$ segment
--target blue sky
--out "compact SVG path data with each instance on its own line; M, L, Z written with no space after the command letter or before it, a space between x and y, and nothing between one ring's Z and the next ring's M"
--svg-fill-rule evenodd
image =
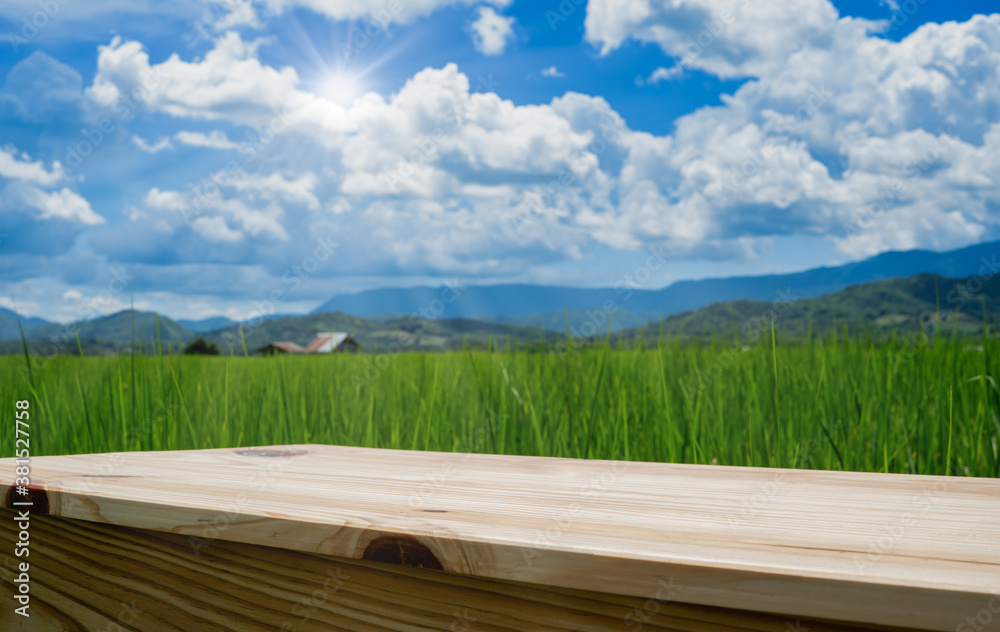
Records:
M1000 18L987 2L955 1L569 0L548 2L445 0L105 0L12 0L0 6L0 306L60 321L134 305L180 317L248 317L259 311L302 312L343 291L459 280L465 283L529 282L611 287L657 250L672 261L644 286L657 289L679 279L789 271L850 261L893 249L949 249L1000 237Z

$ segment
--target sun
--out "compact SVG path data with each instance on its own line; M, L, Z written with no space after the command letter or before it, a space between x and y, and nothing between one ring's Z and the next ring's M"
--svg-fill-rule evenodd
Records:
M359 75L343 71L330 71L321 76L316 83L316 94L344 106L350 105L367 91Z

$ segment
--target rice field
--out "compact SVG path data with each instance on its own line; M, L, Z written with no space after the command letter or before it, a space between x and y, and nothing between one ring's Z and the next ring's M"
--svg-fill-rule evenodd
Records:
M1000 475L1000 388L1000 341L940 340L911 344L829 339L785 345L770 338L751 349L724 344L695 345L663 339L644 348L589 347L565 353L517 351L501 348L433 354L418 353L259 358L234 357L148 356L31 358L30 376L25 357L0 356L0 404L13 413L15 400L31 401L30 451L33 456L130 450L188 449L302 443L322 443L389 448L671 462L990 477ZM5 445L14 446L12 414L3 428Z

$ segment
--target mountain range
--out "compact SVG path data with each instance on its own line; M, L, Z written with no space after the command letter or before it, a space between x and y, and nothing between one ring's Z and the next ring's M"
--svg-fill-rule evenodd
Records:
M18 314L10 309L0 307L0 340L13 340L20 338L18 323ZM28 329L48 323L45 319L34 317L29 317L21 316L20 319L22 328Z
M589 289L553 286L516 285L423 287L373 290L335 297L307 315L272 315L251 326L244 323L243 332L248 351L280 339L305 344L319 331L348 331L368 349L401 341L409 349L436 350L453 348L464 343L483 345L492 339L550 340L567 333L580 338L616 331L623 339L647 337L661 331L674 336L735 335L755 315L779 305L788 307L776 321L784 334L803 335L809 331L825 331L839 324L880 328L915 328L938 308L962 282L955 279L978 275L988 315L996 312L994 300L1000 293L995 276L1000 270L1000 242L990 242L948 252L914 251L886 253L849 265L819 268L791 274L682 281L657 291L625 287ZM165 352L199 336L219 344L226 352L242 352L238 323L224 317L176 321L153 312L123 312L68 325L49 322L37 317L20 318L29 341L45 341L68 353L77 351L77 336L85 352L110 352L135 342L150 350L163 345ZM0 352L14 352L20 347L16 313L0 307L0 345ZM973 330L982 322L981 304L971 313L972 302L964 301L953 321Z
M985 320L992 327L1000 308L1000 275L959 279L923 274L855 285L824 296L803 298L785 292L773 301L740 300L720 302L699 309L672 315L656 323L623 330L614 335L615 342L661 338L738 340L748 345L767 338L772 321L783 340L838 334L846 327L849 334L883 338L894 333L908 335L918 331L980 335ZM339 312L282 317L244 326L234 325L201 335L168 318L154 313L126 311L71 326L48 323L25 330L30 344L37 352L75 354L82 350L87 355L126 352L133 346L143 353L176 353L182 344L199 336L217 344L224 354L243 355L244 344L249 354L272 341L289 341L304 345L321 331L347 331L368 351L444 351L468 345L479 348L489 345L556 346L568 335L575 341L599 339L607 332L607 322L586 321L583 326L570 325L565 331L471 319L422 319L410 317L367 319ZM0 353L21 353L19 341L0 342ZM598 311L590 310L589 319Z
M956 279L927 274L855 285L827 295L790 301L766 301L740 300L717 303L700 309L670 316L658 323L622 332L622 339L650 339L667 336L685 339L714 337L751 344L770 335L772 320L779 337L798 339L842 333L845 326L851 336L864 335L881 338L896 332L908 335L921 331L930 334L981 334L984 322L993 327L1000 310L1000 274Z
M861 261L834 267L821 267L797 273L679 281L657 291L622 286L615 288L577 288L557 286L515 285L416 287L401 289L375 289L337 296L317 307L312 313L341 311L364 317L373 317L385 314L420 314L435 318L470 318L562 328L567 308L571 313L571 321L583 322L586 312L612 301L617 308L616 321L627 327L656 321L665 316L697 309L718 302L740 299L774 300L779 292L791 288L802 298L828 294L856 284L896 277L928 273L958 278L976 275L982 267L996 272L1000 266L1000 240L946 252L919 250L888 252Z

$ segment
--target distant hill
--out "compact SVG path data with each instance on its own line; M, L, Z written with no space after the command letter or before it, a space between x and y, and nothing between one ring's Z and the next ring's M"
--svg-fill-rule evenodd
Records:
M464 341L473 346L482 347L492 338L501 345L509 334L519 344L529 340L554 339L558 334L533 327L513 324L492 323L470 319L423 320L404 317L374 320L336 312L265 320L253 326L242 326L248 352L252 353L271 341L289 341L305 346L317 333L329 331L346 331L369 352L379 349L398 348L402 350L437 351L460 348ZM224 353L242 354L239 324L204 336L207 340L218 343Z
M821 297L800 298L793 292L788 301L731 300L670 316L659 322L623 330L614 336L615 342L657 338L660 334L683 339L738 339L745 345L766 338L772 314L780 338L789 339L829 334L846 326L851 334L869 333L881 338L893 331L905 334L925 328L928 323L943 315L938 331L980 334L984 311L991 326L1000 313L1000 273L980 284L980 278L959 279L923 274L854 285ZM460 348L464 344L482 348L490 342L504 346L508 338L517 346L540 342L555 343L563 339L567 315L551 312L533 325L511 322L502 323L471 319L418 319L408 316L368 319L337 312L267 319L242 325L248 352L253 353L271 341L291 341L305 346L320 331L347 331L369 351L440 351ZM84 354L129 352L134 321L136 339L145 354L156 351L156 313L126 311L77 324ZM161 315L159 323L164 352L177 353L181 344L201 335L219 345L224 353L242 354L239 324L202 334ZM35 351L53 339L62 342L61 353L78 354L72 326L48 323L25 330ZM572 337L599 338L607 331L608 321L598 312L570 312ZM21 353L20 341L0 341L1 353ZM573 320L582 316L593 325L588 329ZM616 321L636 318L626 312L615 316Z
M236 322L227 317L218 316L199 320L179 319L176 322L180 325L196 333L205 333L210 332L234 325Z
M612 332L618 332L626 329L638 327L658 319L663 315L659 314L633 312L619 307L614 312L614 316L612 320L609 313L604 315L606 322L600 322L602 317L599 312L592 316L585 310L562 310L511 317L503 317L481 316L477 318L488 322L507 323L549 329L558 333L564 333L567 327L578 330L585 322L591 321L601 334L607 333L609 326Z
M6 308L0 307L0 340L20 340L20 335L17 320L18 316L17 313ZM27 329L48 323L48 321L42 318L21 316L20 320L23 328Z
M1000 240L942 253L923 250L884 253L862 261L835 267L822 267L791 274L737 277L678 282L659 290L616 288L580 288L516 284L510 285L471 286L459 289L457 296L448 288L419 287L396 289L378 289L336 296L315 309L314 314L337 311L370 318L391 314L421 313L434 318L487 318L494 321L549 323L562 331L565 322L564 309L571 311L571 326L580 326L587 320L586 311L599 308L608 301L645 322L657 321L662 316L693 310L721 301L740 299L773 300L778 292L790 288L800 297L821 296L856 284L890 278L930 273L948 277L963 277L975 274L987 263L1000 266ZM628 315L622 314L617 327Z
M159 339L161 343L177 345L194 337L194 332L165 316L150 312L124 310L114 314L76 323L76 329L81 339L101 341L118 345L129 345L133 339L133 330L137 347L140 341L144 348L153 349L157 343L157 317L159 321ZM75 351L75 336L72 324L47 323L26 329L25 334L29 340L61 340L68 337L73 341L71 346Z
M560 338L568 325L572 336L604 336L609 327L623 339L647 336L660 332L660 316L665 334L690 337L736 334L747 321L787 291L798 299L777 320L782 334L797 335L828 330L836 324L884 330L914 328L933 313L938 299L947 311L949 293L962 278L981 272L992 277L980 294L988 298L989 315L995 314L1000 264L1000 241L943 253L924 251L892 252L844 266L819 268L792 274L684 281L656 291L625 288L577 288L528 285L508 285L435 288L382 289L335 297L308 315L270 315L252 326L244 324L248 351L276 340L307 344L320 331L347 331L368 350L405 340L407 350L440 350L458 348L465 341L474 346L484 346L490 339L503 341L508 335L518 342ZM126 311L76 324L85 353L109 353L128 348L133 339L151 351L157 344L157 314ZM165 350L173 350L201 335L235 353L242 353L238 325L226 317L178 321L159 316L159 334ZM33 348L54 337L73 342L65 345L67 354L75 350L73 326L28 317L21 320ZM0 307L0 354L21 352L15 313ZM973 330L979 327L982 306L974 301L964 304L954 320L955 327Z
M241 326L248 353L253 354L261 347L273 341L292 341L304 346L320 332L345 330L368 351L379 349L438 351L460 348L466 343L474 347L484 347L492 340L494 344L503 345L509 335L514 344L521 346L532 341L553 340L562 334L534 327L507 323L494 323L470 319L423 320L404 316L380 320L366 319L341 313L267 318L255 323L238 323L206 333L196 332L164 316L159 316L160 338L165 353L177 353L183 344L199 336L218 344L223 353L242 355ZM131 350L133 313L124 311L116 314L76 323L84 355L127 353ZM79 354L73 324L48 323L25 331L29 346L36 353ZM134 315L136 349L148 354L157 352L156 313L136 311ZM19 340L0 341L0 354L20 354L22 348Z
M970 284L970 279L956 279L927 274L905 278L897 278L856 285L831 294L788 302L741 300L716 303L700 309L670 316L661 322L622 332L621 339L656 338L662 332L666 336L694 339L715 337L730 341L738 336L742 343L749 344L769 334L771 313L774 308L774 324L780 338L803 338L808 335L827 335L846 326L851 334L871 333L879 337L894 331L907 334L926 328L941 315L940 325L930 325L935 331L977 334L982 331L985 301L986 318L991 327L1000 313L1000 275L995 275L984 283L978 292L966 292L962 289L979 287L978 277Z

